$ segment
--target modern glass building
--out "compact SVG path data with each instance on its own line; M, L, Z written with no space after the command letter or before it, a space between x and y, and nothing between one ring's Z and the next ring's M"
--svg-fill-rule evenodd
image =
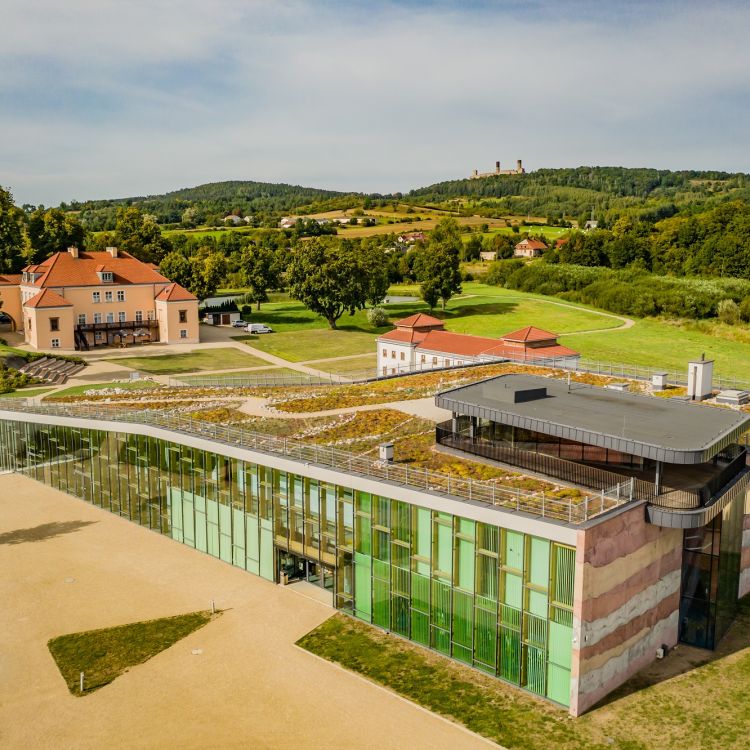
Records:
M310 476L301 463L294 472L225 455L216 444L213 451L153 436L88 427L30 423L16 419L0 419L0 470L14 470L273 582L303 576L330 591L335 608L564 705L569 706L575 549L569 545L503 526L498 512L493 524L462 515L457 501L455 514L393 498L385 485L380 492L357 490L352 483L327 481Z
M630 481L624 496L621 485L599 489L581 514L574 498L530 497L514 506L498 499L497 485L452 483L394 467L369 470L375 464L360 458L347 460L272 438L145 412L97 413L36 405L0 405L0 470L19 472L275 583L305 579L329 591L334 608L552 701L578 716L655 658L658 649L682 641L712 648L731 623L739 596L750 590L750 471L732 448L750 425L749 415L706 407L672 404L665 411L661 401L589 388L573 391L549 383L510 383L501 379L438 395L436 402L454 413L452 421L438 429L438 442L459 439L458 448L476 453L501 442L504 463L538 462L549 477L574 476L579 487L603 477ZM663 485L665 475L685 481L679 488ZM622 415L633 415L632 428L623 425ZM678 415L671 427L658 417ZM598 413L606 429L594 433Z

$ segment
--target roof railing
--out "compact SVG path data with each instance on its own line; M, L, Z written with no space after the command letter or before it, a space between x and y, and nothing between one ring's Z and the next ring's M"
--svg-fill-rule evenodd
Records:
M87 405L45 405L19 399L0 404L0 419L3 412L12 413L12 418L24 422L23 415L31 413L52 416L91 420L90 429L103 429L102 422L130 423L156 426L175 433L201 437L210 441L265 453L285 456L296 460L328 467L350 474L372 477L381 481L398 484L432 494L444 495L464 501L475 502L570 524L579 524L631 501L633 493L624 489L627 479L616 493L610 488L605 491L561 496L552 491L531 491L505 484L497 480L482 480L463 478L397 463L382 462L333 447L307 443L300 440L275 436L208 422L175 412L156 410L126 410Z

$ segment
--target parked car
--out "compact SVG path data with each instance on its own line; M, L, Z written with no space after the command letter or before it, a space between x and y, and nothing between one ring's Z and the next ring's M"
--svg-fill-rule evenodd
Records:
M261 334L272 333L273 329L268 326L264 324L258 323L250 323L246 325L244 330L248 333L255 334Z
M240 319L241 320L237 320L232 323L232 326L236 328L244 328L248 325L245 321Z

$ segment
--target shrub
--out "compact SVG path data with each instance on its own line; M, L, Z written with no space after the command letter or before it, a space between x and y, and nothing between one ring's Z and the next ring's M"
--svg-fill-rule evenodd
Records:
M742 300L739 305L739 314L742 321L746 322L750 322L750 296L745 296Z
M717 312L719 319L723 322L734 326L740 319L740 308L734 300L730 299L722 299L717 306Z
M382 308L378 307L368 308L367 315L368 322L374 327L382 327L388 324L389 321L387 312Z

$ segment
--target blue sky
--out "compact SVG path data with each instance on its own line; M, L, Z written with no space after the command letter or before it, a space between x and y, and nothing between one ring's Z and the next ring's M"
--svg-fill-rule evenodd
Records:
M64 200L147 194L223 179L252 179L351 190L391 192L416 187L522 158L528 168L597 164L750 171L750 5L730 2L593 2L570 0L444 2L419 0L386 3L228 0L68 0L64 2L3 0L0 44L0 184L11 188L18 202L54 204Z

